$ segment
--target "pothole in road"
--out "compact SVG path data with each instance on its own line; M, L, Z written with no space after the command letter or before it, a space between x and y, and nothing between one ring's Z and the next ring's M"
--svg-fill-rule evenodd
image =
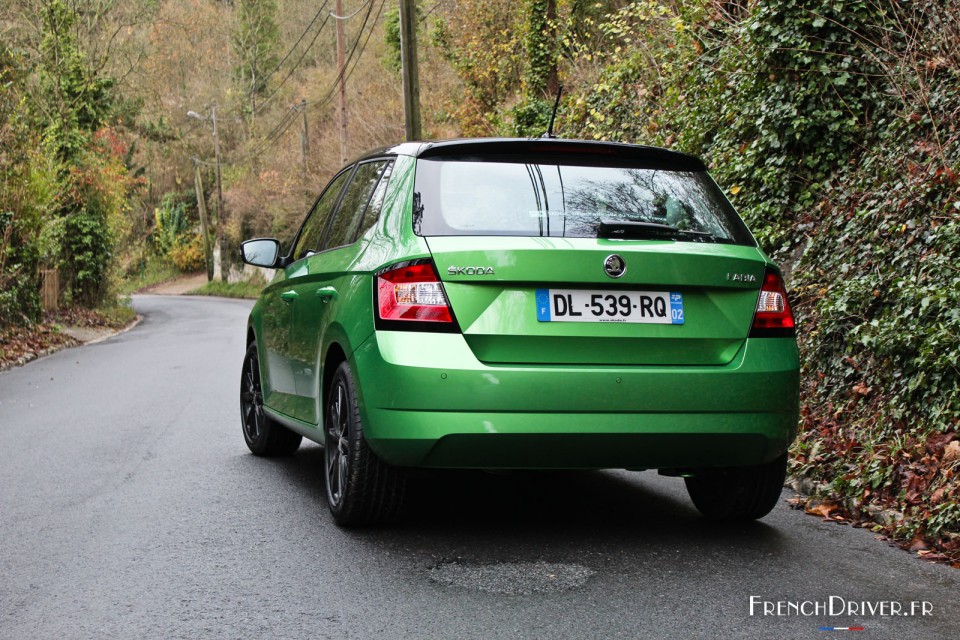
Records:
M432 582L445 586L463 588L501 595L524 595L558 593L583 586L594 573L590 568L570 563L527 562L484 564L471 563L459 560L448 560L442 562L429 570L429 577Z

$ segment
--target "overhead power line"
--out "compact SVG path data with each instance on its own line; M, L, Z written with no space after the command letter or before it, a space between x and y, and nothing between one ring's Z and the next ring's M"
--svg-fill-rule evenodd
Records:
M286 82L293 74L302 62L307 54L316 42L330 18L330 13L324 19L320 26L317 30L307 47L305 48L300 57L287 74L274 89L267 98L263 100L257 110L258 113L274 98Z
M365 50L373 33L373 26L368 31L362 45L360 45L360 40L363 35L363 31L367 24L373 11L373 4L371 3L355 40L347 56L344 67L345 75L344 80L350 78ZM339 72L328 90L320 100L311 102L308 108L315 110L324 107L333 97L341 78L341 74ZM373 25L377 23L382 15L386 0L381 0L377 14L373 21ZM357 51L358 45L360 49L358 56Z
M357 10L350 14L345 16L339 16L332 12L331 11L330 16L337 20L348 20L354 17L362 11L364 7L373 0L366 0Z
M364 33L374 9L374 1L368 0L366 14L346 58L343 72L338 72L321 99L317 101L303 101L297 105L292 105L284 114L273 128L245 155L247 158L259 155L284 136L297 119L300 109L305 108L312 111L326 106L334 96L342 74L345 80L350 78L365 50L374 31L373 26L377 24L382 16L386 0L381 1L372 25L364 38ZM314 43L330 17L337 19L347 19L353 16L343 17L328 13L314 37L297 62L277 88L261 103L260 108L276 95L282 85L292 74ZM358 15L359 10L353 14Z
M297 110L297 106L291 106L284 114L279 121L270 132L261 141L257 142L252 150L246 154L247 158L258 156L283 136L296 120Z
M263 80L265 82L277 72L298 47L321 15L329 2L329 0L325 0L313 18L301 34L297 40L278 63L273 70L266 74ZM253 90L251 89L251 94Z

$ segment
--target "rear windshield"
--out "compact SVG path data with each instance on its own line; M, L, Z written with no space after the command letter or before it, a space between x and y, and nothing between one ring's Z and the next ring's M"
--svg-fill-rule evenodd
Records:
M417 163L413 229L420 236L526 236L642 239L667 237L680 241L756 245L743 223L707 172L601 166L579 166L557 161L531 162L506 160L480 161L473 159L421 159Z

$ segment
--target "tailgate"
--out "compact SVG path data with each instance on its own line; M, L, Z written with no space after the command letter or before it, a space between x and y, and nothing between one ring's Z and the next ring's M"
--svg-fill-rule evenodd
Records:
M649 240L483 236L426 237L449 301L466 340L476 357L484 363L634 365L724 365L733 359L749 333L766 262L757 248L735 245ZM607 275L605 264L611 255L620 256L627 270L617 279ZM663 306L672 296L682 309L681 322ZM606 310L619 303L621 308L615 317L608 317ZM604 312L595 317L591 303L603 305ZM550 313L543 313L543 304L550 304Z

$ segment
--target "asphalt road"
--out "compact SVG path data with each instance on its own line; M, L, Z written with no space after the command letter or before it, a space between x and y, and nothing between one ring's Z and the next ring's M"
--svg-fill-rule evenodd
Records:
M960 638L960 571L921 561L878 540L867 531L824 522L781 505L760 524L715 526L698 518L678 480L647 473L609 472L493 475L482 473L449 473L417 480L413 507L405 522L387 529L343 532L332 523L323 499L322 449L310 444L289 460L261 460L247 453L239 427L238 388L247 301L142 296L134 301L144 320L136 329L96 345L64 351L0 376L0 638L485 638ZM816 601L837 607L866 601L874 606L930 607L931 616L797 615L787 601L815 614ZM786 616L764 616L762 601L781 602ZM820 626L863 626L865 631L820 632Z

